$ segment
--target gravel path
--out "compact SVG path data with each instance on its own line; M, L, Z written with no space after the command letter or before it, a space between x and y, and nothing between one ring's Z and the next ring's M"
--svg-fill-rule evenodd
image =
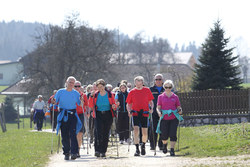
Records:
M218 157L196 158L188 158L180 155L179 156L177 152L175 157L171 157L168 152L167 154L163 154L161 151L157 150L155 157L154 155L154 151L149 150L149 143L146 144L146 156L134 157L133 155L135 151L135 146L133 145L130 146L130 152L128 152L128 144L122 144L124 145L119 144L119 157L117 157L117 147L111 145L111 142L107 152L107 157L106 159L94 157L94 152L93 147L89 150L89 154L87 154L87 151L81 148L81 156L79 159L66 161L64 159L64 155L61 153L52 155L48 164L47 167L84 167L128 167L153 167L151 166L164 167L168 166L175 167L180 167L187 166L185 167L196 166L217 166L215 167L224 166L250 166L250 155L245 155L222 157Z

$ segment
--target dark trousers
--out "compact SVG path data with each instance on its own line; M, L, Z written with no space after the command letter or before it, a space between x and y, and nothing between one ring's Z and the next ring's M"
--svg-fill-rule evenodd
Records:
M129 121L128 112L119 112L118 117L118 122L117 124L119 137L120 141L123 140L127 140L129 137Z
M177 141L177 130L179 122L177 118L176 118L172 120L161 120L160 128L162 135L161 135L162 140L168 140L169 137L170 139L170 141Z
M100 112L101 111L96 111L95 128L95 142L94 147L95 145L95 152L106 153L108 145L109 137L109 131L110 131L113 120L112 115L110 111Z
M153 122L153 128L154 132L152 132L152 127L151 129L152 123L150 120L149 136L150 138L150 147L154 149L156 145L157 141L158 134L156 132L157 126L159 119L159 117L152 114ZM163 145L162 141L160 138L158 141L158 146L160 149Z
M91 114L90 113L89 122L89 132L90 138L90 142L92 142L94 138L94 120Z
M61 132L62 140L63 150L64 154L70 154L68 153L74 154L78 153L78 144L76 136L76 127L77 119L75 115L76 114L68 114L68 121L66 122L62 121L61 126Z
M38 110L40 111L36 111L35 119L37 124L37 130L41 130L43 126L44 112L41 110L42 111Z
M52 124L52 116L54 121L54 125L53 128L52 126L53 130L55 130L57 125L57 121L58 111L54 111L54 116L53 114L53 110L50 110L51 116L51 126Z

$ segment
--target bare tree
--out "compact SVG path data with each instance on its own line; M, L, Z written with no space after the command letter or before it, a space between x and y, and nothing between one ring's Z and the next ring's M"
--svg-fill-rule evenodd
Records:
M55 26L44 27L42 32L36 37L37 46L35 50L29 53L21 60L24 65L25 74L30 78L30 82L28 88L31 93L35 95L39 92L42 92L47 95L51 94L52 90L63 87L65 81L68 76L74 76L84 84L88 82L92 82L102 75L112 75L112 71L109 67L111 56L116 47L114 40L114 33L105 29L99 29L95 30L86 26L82 23L74 16L66 18L65 24L63 27Z

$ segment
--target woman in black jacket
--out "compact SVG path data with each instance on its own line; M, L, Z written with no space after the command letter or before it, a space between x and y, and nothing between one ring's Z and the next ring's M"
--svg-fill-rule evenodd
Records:
M122 145L124 141L129 142L127 141L129 138L129 119L128 112L126 106L127 102L126 104L127 95L128 97L127 87L125 83L121 83L123 84L120 84L119 89L120 90L117 94L115 98L117 104L119 105L118 110L118 122L117 122L119 138L120 140L120 142Z

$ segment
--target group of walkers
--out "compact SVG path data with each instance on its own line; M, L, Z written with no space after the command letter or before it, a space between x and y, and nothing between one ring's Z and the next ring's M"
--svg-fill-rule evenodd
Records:
M174 84L170 79L163 82L163 74L156 74L154 77L154 86L149 88L144 85L144 79L141 75L134 78L134 88L126 80L122 80L116 88L112 89L112 85L107 85L103 79L98 80L84 89L81 85L81 83L71 76L66 79L65 87L55 91L48 101L50 110L53 130L56 126L57 134L61 128L63 151L66 160L80 158L80 148L83 142L83 136L87 135L87 141L91 143L94 141L95 157L106 157L106 155L109 139L112 133L110 133L113 122L115 120L116 131L119 135L120 144L127 143L129 144L133 142L136 148L134 156L146 155L145 143L150 139L150 150L156 150L156 144L166 155L167 151L167 142L170 137L170 155L174 157L175 153L174 149L177 138L177 129L179 122L183 119L180 115L182 112L178 96L173 92ZM33 107L37 114L41 111L44 106L40 105L40 99L34 103ZM39 130L42 128L39 125ZM131 137L132 129L133 132Z

